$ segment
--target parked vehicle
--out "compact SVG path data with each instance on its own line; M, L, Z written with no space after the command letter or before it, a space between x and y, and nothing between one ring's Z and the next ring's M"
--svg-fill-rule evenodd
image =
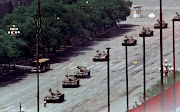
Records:
M38 60L38 70L39 72L43 72L49 70L50 68L49 59L47 58L42 58ZM32 67L31 72L37 72L36 64L37 60L32 62Z

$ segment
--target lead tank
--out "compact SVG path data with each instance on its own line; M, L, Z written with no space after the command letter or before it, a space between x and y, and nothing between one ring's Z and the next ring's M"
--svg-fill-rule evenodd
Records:
M44 101L46 101L46 103L59 103L64 101L64 94L59 92L59 90L54 91L56 92L52 91L51 87L49 90L49 95L48 95L44 97Z

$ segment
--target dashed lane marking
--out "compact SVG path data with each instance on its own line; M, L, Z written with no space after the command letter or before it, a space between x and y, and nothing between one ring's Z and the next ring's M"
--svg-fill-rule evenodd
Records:
M87 99L92 99L94 97L92 96Z
M151 69L152 70L153 70L159 66L156 66Z
M108 67L106 66L103 68L101 69L106 69Z
M135 66L133 65L129 67L127 68L129 69L133 67Z
M71 108L69 109L67 110L70 111L73 109Z
M119 90L117 91L118 93L122 91L123 90Z
M121 69L125 67L126 65L123 66L118 69Z
M81 105L84 103L82 102L80 103L78 104Z
M88 67L86 68L89 69L95 66L96 65L92 65Z
M111 70L121 65L119 64L111 68Z
M87 109L90 110L93 108L91 107L89 108Z
M61 65L55 68L53 69L57 69L63 66L64 65Z
M69 65L63 68L64 69L65 69L71 66L72 65Z
M93 68L96 69L102 66L101 64L100 66Z
M51 68L55 67L57 65L55 64L50 66L52 67Z
M142 65L136 68L134 69L136 70L142 67Z
M98 86L101 84L99 83L97 84L95 85Z
M117 76L119 74L114 74L114 76Z
M100 104L104 101L100 101L100 102L97 103Z
M87 92L91 90L92 89L88 89L86 90Z

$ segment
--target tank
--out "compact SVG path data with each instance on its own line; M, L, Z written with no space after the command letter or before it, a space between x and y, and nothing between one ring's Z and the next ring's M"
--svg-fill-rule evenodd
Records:
M77 66L77 70L75 74L77 75L73 75L78 78L90 77L90 70L86 70L88 69L84 66Z
M154 24L154 28L157 29L161 28L160 27L160 20L158 18L157 23ZM163 19L162 22L162 28L167 28L168 27L168 23L165 23Z
M137 40L132 37L133 36L128 36L126 35L122 43L122 46L135 46L137 44ZM125 38L127 41L127 45L125 40Z
M147 27L143 27L143 28L139 35L141 37L143 37L143 34L144 32L146 37L153 36L153 32L155 31L149 30L151 29Z
M67 75L64 77L66 77L64 81L62 82L62 86L63 88L72 87L79 87L80 86L79 83L79 79L77 79L75 75Z
M173 19L173 21L180 21L180 14L177 12L176 11L176 15Z
M96 56L94 56L93 61L107 61L108 57L107 59L107 55L103 50L102 54L98 49L96 52Z
M46 103L60 103L64 101L64 97L65 95L64 94L59 92L59 90L56 90L55 92L51 90L51 87L49 90L49 95L48 95L44 97L44 101L46 101Z

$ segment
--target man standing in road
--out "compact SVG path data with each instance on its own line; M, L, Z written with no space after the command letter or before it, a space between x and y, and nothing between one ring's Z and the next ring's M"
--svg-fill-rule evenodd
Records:
M44 100L44 106L46 109L47 104L46 106L46 100Z

